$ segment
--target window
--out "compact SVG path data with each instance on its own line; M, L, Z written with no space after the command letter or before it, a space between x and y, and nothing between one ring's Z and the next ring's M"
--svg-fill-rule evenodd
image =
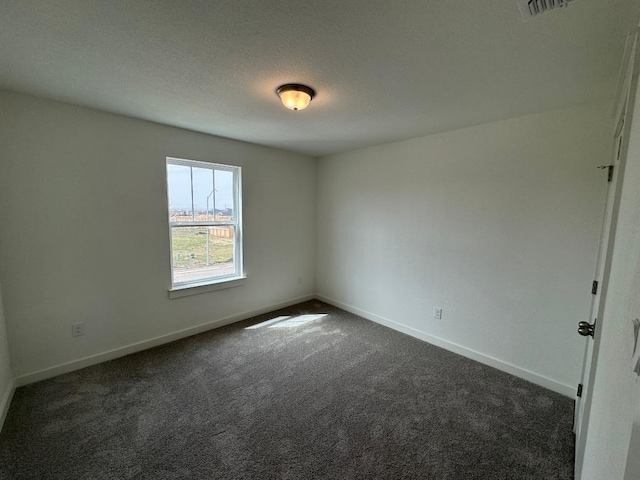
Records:
M241 210L241 167L209 163L173 158L167 158L168 209L171 245L171 257L172 287L176 289L235 280L243 276L242 255Z

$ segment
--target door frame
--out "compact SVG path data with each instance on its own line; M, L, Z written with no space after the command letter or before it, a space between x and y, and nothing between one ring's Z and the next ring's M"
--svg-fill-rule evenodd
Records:
M638 84L638 76L640 68L640 49L638 43L638 30L634 29L628 36L619 77L616 102L614 106L614 115L615 123L613 133L613 139L617 139L619 126L623 113L625 117L622 133L623 138L621 147L619 164L614 173L617 177L609 227L609 234L606 245L602 250L605 256L602 272L602 281L600 287L600 299L597 311L595 316L598 320L593 340L593 347L589 374L586 389L582 392L584 404L578 430L580 434L576 441L575 476L576 480L582 480L584 458L589 431L589 423L600 345L601 332L607 323L603 315L605 310L610 273L621 197L624 181L624 172L626 167L630 132L632 124ZM612 151L616 152L616 145Z

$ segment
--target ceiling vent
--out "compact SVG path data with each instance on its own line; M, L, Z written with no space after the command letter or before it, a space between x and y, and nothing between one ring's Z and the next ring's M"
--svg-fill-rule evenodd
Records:
M558 8L566 7L572 0L517 0L523 17L524 19L528 19Z

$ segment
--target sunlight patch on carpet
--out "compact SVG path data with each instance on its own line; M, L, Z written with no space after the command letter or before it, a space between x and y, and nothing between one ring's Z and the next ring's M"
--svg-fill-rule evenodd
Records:
M321 319L327 316L327 314L303 314L274 324L269 326L268 328L289 328L301 326L313 321Z

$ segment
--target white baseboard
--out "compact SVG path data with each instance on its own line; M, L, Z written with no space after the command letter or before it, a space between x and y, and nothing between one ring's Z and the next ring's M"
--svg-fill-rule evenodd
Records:
M353 306L344 303L328 297L318 294L316 298L334 306L395 330L409 335L429 343L461 355L523 379L573 399L575 395L575 388L558 382L547 377L479 352L426 333Z
M0 433L2 430L7 414L16 388L15 381L12 380L10 383L4 396L0 402Z
M43 380L157 346L200 333L250 318L255 316L316 298L332 305L393 329L513 375L571 398L575 398L575 392L573 387L558 382L552 379L482 353L426 333L334 299L321 295L310 294L220 319L200 325L125 346L16 377L12 386L0 405L0 427L3 422L16 386L17 387Z
M244 312L200 325L132 344L51 367L16 377L15 382L16 387L25 385L57 376L63 374L151 348L200 333L244 320L262 314L316 298L314 294L310 294L249 311Z

